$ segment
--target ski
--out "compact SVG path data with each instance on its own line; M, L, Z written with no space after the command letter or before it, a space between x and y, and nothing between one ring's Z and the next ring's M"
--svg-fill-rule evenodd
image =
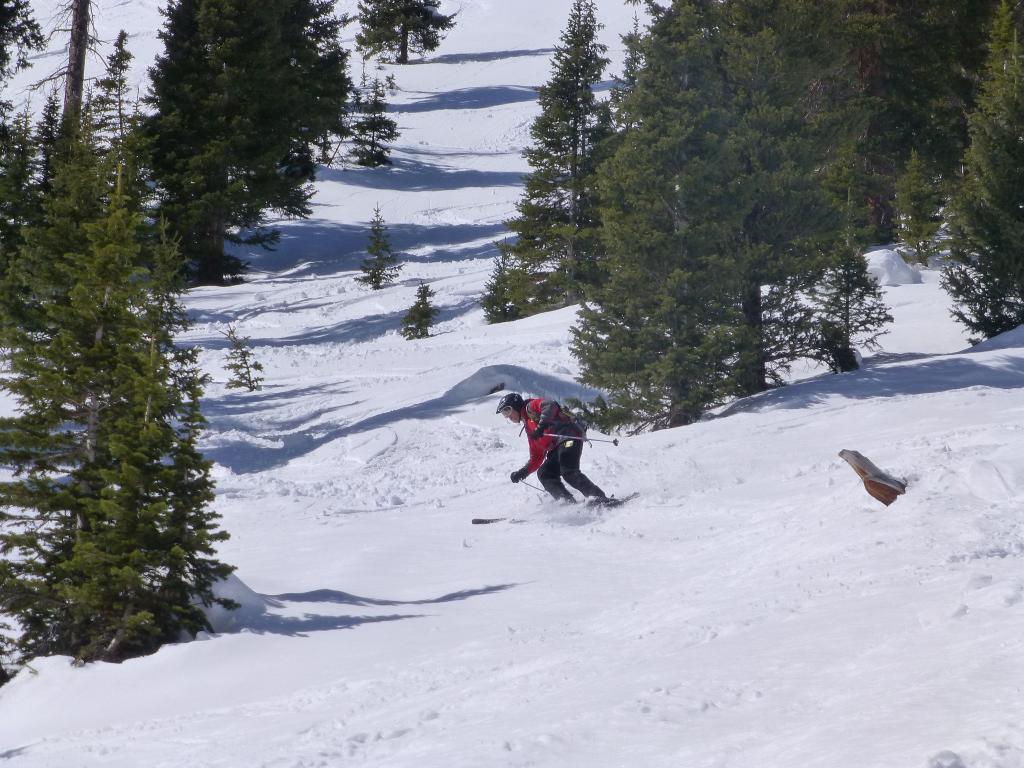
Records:
M471 524L476 525L480 525L491 524L506 521L510 523L522 523L526 521L518 518L500 517L495 518L474 518L471 520Z
M610 497L606 499L598 499L594 498L586 500L585 505L589 509L606 508L612 508L617 507L639 496L639 492L634 492L622 497ZM492 518L471 518L471 524L476 525L484 525L502 522L515 523L525 523L526 519L511 517L496 517Z
M587 506L594 508L600 507L611 508L617 507L639 496L639 492L634 492L622 497L610 497L606 499L591 499L587 501Z

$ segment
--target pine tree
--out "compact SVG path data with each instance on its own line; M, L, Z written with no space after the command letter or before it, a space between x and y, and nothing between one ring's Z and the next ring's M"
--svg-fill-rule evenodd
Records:
M515 243L498 245L516 265L515 274L526 280L518 290L527 300L518 310L522 316L578 302L588 287L600 281L597 264L600 248L598 240L599 218L594 185L600 144L610 133L610 117L606 103L597 100L593 89L608 61L603 55L607 48L595 40L599 29L593 0L574 0L567 25L553 58L553 77L539 89L538 100L541 112L531 127L533 145L524 154L533 171L525 180L525 191L517 206L517 217L505 223L517 236Z
M140 207L150 200L149 188L138 169L142 148L137 130L137 108L128 98L127 72L131 57L123 45L127 37L122 33L114 52L109 58L105 76L99 79L95 91L86 98L76 125L60 113L59 95L54 91L47 97L39 123L30 137L27 120L22 122L19 139L21 160L0 182L13 184L19 189L14 210L19 230L34 228L41 247L34 249L42 254L47 247L59 248L71 241L84 242L84 231L78 226L97 214L109 193L103 191L103 184L113 185L115 169L119 175L121 193L131 199L130 207ZM51 231L43 225L45 200L55 208L66 207L56 218L64 228L74 221L77 234L63 228L50 243L43 244ZM17 296L8 295L0 306L10 311L9 321L17 323L20 302ZM101 155L105 161L102 166L111 178L100 182L93 153ZM54 177L58 166L63 164L65 183L55 194ZM6 293L16 282L0 283L0 294ZM88 194L99 195L97 200L86 199ZM16 248L7 248L9 256ZM23 314L20 322L29 322ZM42 271L49 267L36 265ZM48 261L43 254L39 261Z
M930 257L936 254L938 249L934 238L942 221L939 215L942 201L934 180L930 178L916 150L913 150L909 161L903 173L897 180L895 189L899 226L898 232L900 238L906 245L914 260L923 265L927 265Z
M41 197L46 198L51 193L55 171L56 157L62 137L62 133L59 94L55 91L51 91L45 101L34 134L34 143L38 156L38 168L36 182L38 192Z
M625 55L622 74L614 77L615 83L610 92L610 105L613 121L617 130L622 130L630 126L624 125L621 120L620 107L624 99L634 88L643 65L641 46L643 37L638 16L634 15L633 27L630 32L621 36Z
M263 366L254 356L249 337L239 337L234 326L229 326L225 335L229 342L230 346L225 367L232 374L225 386L229 389L246 389L251 392L262 389L263 376L259 375L263 372Z
M1024 124L1024 54L1011 2L1003 0L998 10L992 32L987 76L978 105L970 120L971 145L966 157L967 175L953 202L951 225L951 255L954 262L944 274L943 283L955 301L953 315L973 333L989 338L1024 323L1024 208L1024 146L1020 139L1020 126Z
M19 248L22 241L21 232L24 227L37 223L41 213L42 201L35 182L39 156L33 143L30 115L26 108L0 136L0 276L5 271L8 259Z
M580 359L583 381L610 393L599 414L604 426L663 427L690 423L715 404L781 383L790 362L809 353L813 312L805 299L817 267L817 243L838 228L838 217L823 188L819 170L827 164L827 124L815 94L816 77L829 56L817 33L821 20L814 5L798 0L738 0L728 3L694 0L665 7L650 3L652 22L637 51L643 64L631 91L623 97L616 121L625 128L614 142L614 155L601 166L600 181L608 280L584 306L572 349Z
M107 59L105 72L88 92L85 100L83 117L90 122L90 130L99 152L106 157L108 165L121 169L121 192L130 199L129 207L153 207L153 192L146 179L150 172L146 162L146 142L141 130L142 120L139 104L129 88L128 77L133 57L126 47L128 35L122 31L115 42L114 49Z
M429 330L435 317L439 311L431 302L435 292L425 283L418 287L415 301L403 318L401 332L404 338L411 340L428 338L430 334Z
M729 197L716 215L729 230L731 257L719 261L738 278L738 299L743 316L742 347L735 367L739 395L752 394L782 383L791 362L805 355L812 313L801 298L815 276L815 242L838 228L838 219L817 174L826 157L827 141L817 114L808 108L819 72L832 55L818 43L818 14L802 0L740 0L719 6L722 19L722 71L728 96L722 108L728 112L728 124L715 148L730 179Z
M377 205L371 224L369 240L367 247L368 258L364 260L361 265L362 276L355 279L359 282L371 288L377 290L394 281L401 271L401 267L391 248L386 226L379 207Z
M854 349L855 343L871 349L878 349L877 338L885 333L884 325L893 321L885 303L878 283L868 271L866 259L856 250L848 246L842 250L837 263L827 269L823 279L816 285L814 294L818 301L814 338L811 342L812 356L828 365L831 371L838 373L859 369L859 364Z
M522 269L516 266L512 258L506 250L501 250L494 260L493 272L485 285L484 293L480 301L486 320L490 323L506 322L521 317L520 308L528 305L528 298L521 292L528 284L528 277Z
M42 48L44 41L40 28L31 14L31 6L29 0L0 0L0 87L14 73L28 65L28 53L32 50Z
M10 631L10 627L7 623L0 622L0 688L12 679L12 673L10 670L14 669L16 665L16 649L13 641L6 633ZM0 563L0 583L4 583L3 569L3 565Z
M28 138L28 110L16 118L13 125L7 124L12 105L0 98L0 275L3 274L9 254L18 246L20 228L25 224L25 212L39 202L32 199L29 190L32 158L35 153ZM0 94L8 77L28 65L28 52L42 47L43 39L40 29L32 16L29 0L0 0Z
M105 75L96 82L94 97L90 99L90 108L93 116L95 136L107 145L124 145L131 131L135 129L135 104L129 90L128 75L133 57L127 49L128 34L122 30L115 41L114 49L107 59Z
M439 45L444 33L454 26L455 14L445 15L440 12L440 0L360 0L358 7L361 30L356 36L356 43L360 50L372 55L389 55L397 64L408 64L410 53L421 53L435 50Z
M4 287L2 278L24 242L24 232L42 222L44 198L39 180L40 156L34 143L29 111L27 107L6 130L0 131L0 368L5 367L9 341L5 340L7 330L14 322L12 311L14 299Z
M7 554L0 569L0 613L17 619L20 655L65 654L82 661L97 659L116 661L155 650L161 644L208 626L201 607L215 601L211 585L232 570L213 558L215 543L225 538L208 506L213 496L210 466L195 449L202 418L197 407L204 379L197 368L197 351L175 347L174 336L186 328L186 315L176 300L181 263L175 244L153 232L122 190L119 173L102 157L87 125L82 125L58 165L43 227L26 232L25 242L7 276L8 295L15 297L17 323L4 331L11 348L11 376L2 383L18 404L17 416L0 419L0 463L14 470L13 478L0 483L0 550Z
M45 302L52 297L66 296L73 287L73 278L53 254L82 254L89 248L85 225L100 218L105 200L109 197L110 179L102 177L110 168L98 169L96 157L99 151L92 138L90 125L84 123L69 134L59 136L52 150L49 186L40 225L22 231L24 243L10 262L5 279L0 280L0 304L4 311L0 347L12 348L15 342L11 334L45 334L53 322L46 317Z
M358 165L369 167L376 167L391 163L386 144L397 139L399 134L396 121L386 115L387 106L384 86L379 79L375 78L370 86L368 97L358 100L356 116L351 126L353 147L351 153Z
M852 187L848 192L845 215L846 228L833 246L829 264L811 292L814 309L813 335L810 341L810 357L826 364L834 374L859 369L859 363L854 348L855 344L871 349L878 348L877 339L886 332L883 327L893 321L877 280L868 272L868 265L858 246L860 233L856 229L856 207Z
M266 225L268 210L290 217L308 216L315 168L314 154L330 135L340 135L350 84L346 71L346 56L339 42L341 22L334 17L330 0L171 0L165 12L166 24L159 34L165 48L150 71L152 84L147 100L153 112L147 124L155 178L162 197L160 211L172 226L197 282L216 283L236 278L244 267L238 258L225 252L226 244L270 245L280 234Z
M967 145L966 116L974 103L978 72L984 57L984 30L994 8L995 0L933 0L924 6L916 0L832 0L817 4L826 18L821 34L833 52L833 61L823 67L819 91L846 115L844 143L852 149L860 165L859 177L863 184L856 192L872 228L871 242L891 242L896 235L895 184L900 169L905 166L912 148L917 149L929 174L951 179Z
M603 428L662 428L692 423L710 406L725 401L733 387L729 366L737 351L736 328L739 318L729 289L709 267L706 257L709 247L725 242L715 213L728 193L728 177L716 175L720 167L712 140L722 125L723 82L717 67L719 26L712 1L692 0L652 9L649 31L640 45L644 63L634 88L623 99L620 110L625 131L616 143L616 152L600 167L599 180L607 279L588 296L572 334L572 352L580 361L582 382L609 393L592 410L595 423Z

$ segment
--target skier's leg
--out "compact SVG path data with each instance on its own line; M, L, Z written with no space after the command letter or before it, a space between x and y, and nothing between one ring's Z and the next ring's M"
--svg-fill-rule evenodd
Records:
M579 465L584 441L578 439L562 441L558 449L559 461L562 476L567 483L579 491L586 497L604 498L606 494L579 469Z
M557 500L562 500L570 502L575 502L574 498L561 482L559 466L558 449L551 451L544 462L538 470L537 476L546 491Z

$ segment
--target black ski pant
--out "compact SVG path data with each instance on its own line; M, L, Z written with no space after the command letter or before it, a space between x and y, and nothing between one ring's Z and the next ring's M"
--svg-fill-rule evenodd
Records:
M579 465L583 446L583 439L577 436L569 435L559 439L558 444L549 451L537 473L538 478L546 491L557 500L575 501L574 497L562 483L562 479L586 497L605 497L605 493L580 471Z

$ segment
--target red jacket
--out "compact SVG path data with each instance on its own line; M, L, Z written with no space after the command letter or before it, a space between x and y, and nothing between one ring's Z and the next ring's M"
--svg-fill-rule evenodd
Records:
M560 438L547 436L553 433L575 435L581 434L570 417L566 415L556 401L539 398L527 400L522 411L523 425L528 437L530 456L526 469L531 473L537 470L543 462L548 452L558 444ZM536 438L531 436L539 427L543 427L544 436Z

